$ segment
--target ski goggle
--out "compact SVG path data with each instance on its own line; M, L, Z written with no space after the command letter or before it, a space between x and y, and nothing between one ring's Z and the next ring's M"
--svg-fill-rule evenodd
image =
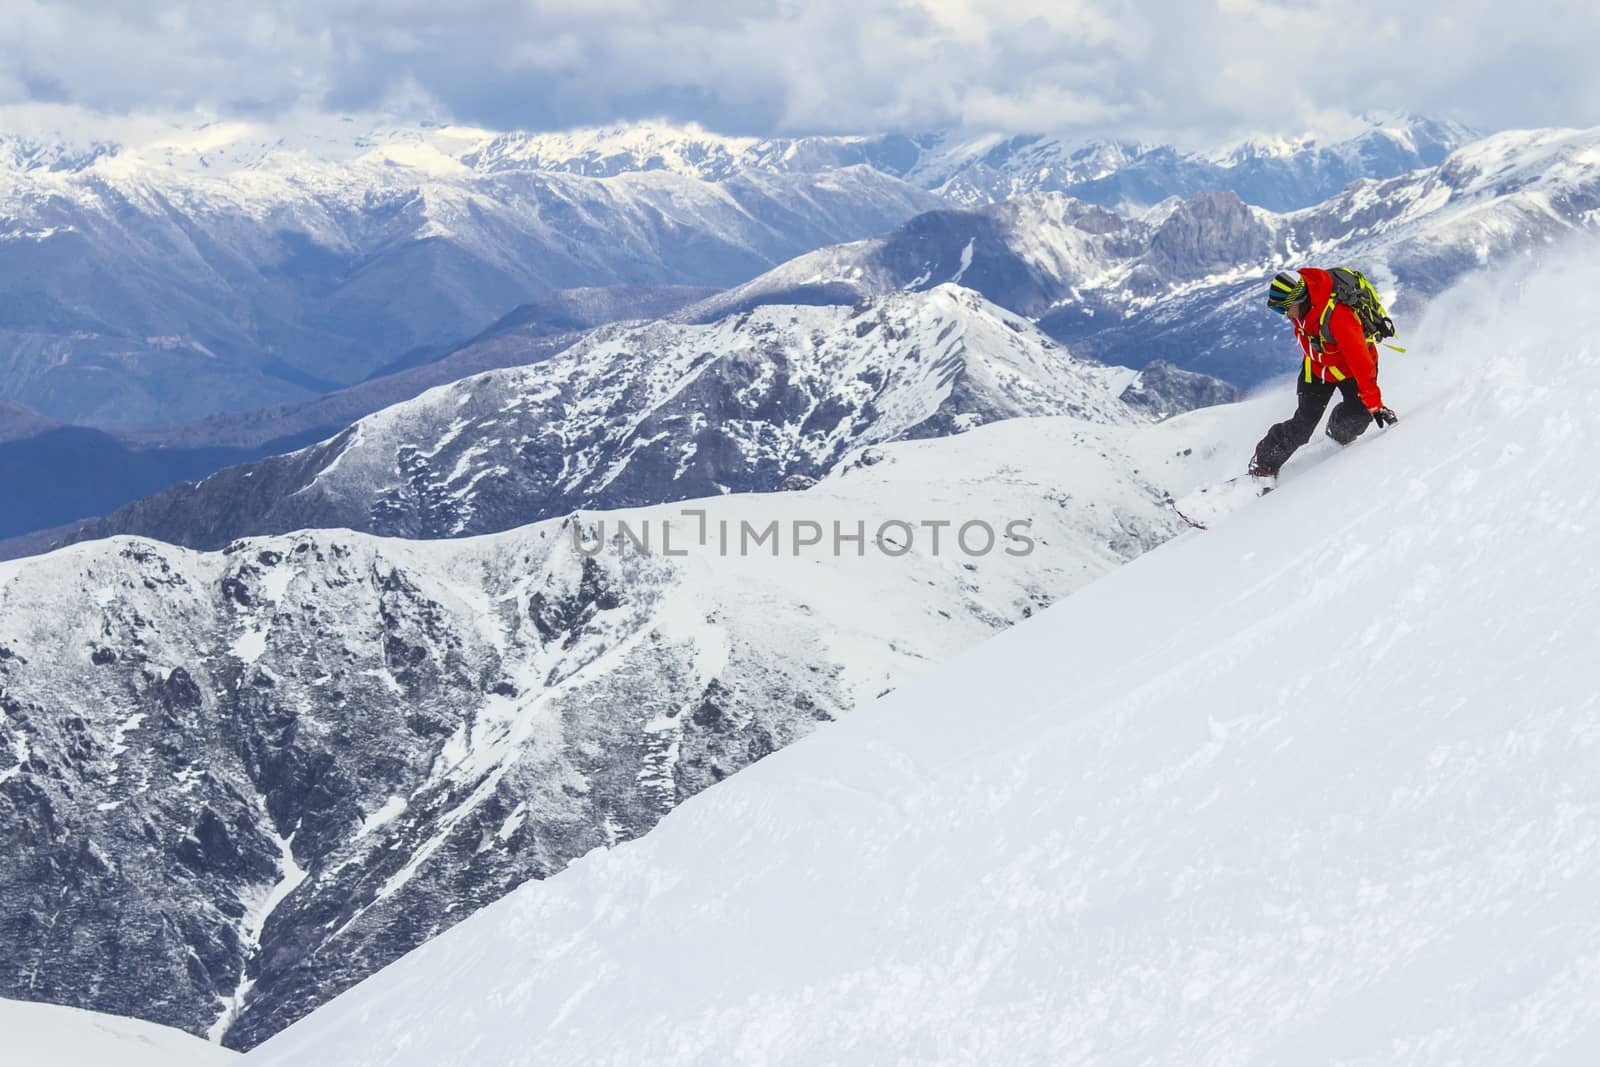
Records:
M1279 314L1285 314L1305 296L1305 282L1288 289L1282 288L1276 280L1269 292L1267 304L1270 309Z

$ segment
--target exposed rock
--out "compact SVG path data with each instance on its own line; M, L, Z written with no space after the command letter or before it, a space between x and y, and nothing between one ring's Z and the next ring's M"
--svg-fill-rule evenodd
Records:
M1199 408L1235 402L1241 398L1241 392L1236 387L1211 377L1183 370L1164 360L1157 360L1144 368L1132 384L1123 391L1120 398L1132 407L1146 411L1154 418L1164 418Z
M1225 192L1207 192L1185 201L1161 224L1151 239L1148 260L1151 267L1164 276L1180 280L1204 275L1262 259L1272 254L1273 233L1236 194Z

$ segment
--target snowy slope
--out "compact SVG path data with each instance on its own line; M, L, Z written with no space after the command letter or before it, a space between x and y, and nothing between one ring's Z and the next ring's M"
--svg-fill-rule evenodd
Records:
M0 854L0 993L133 1014L249 1047L521 882L549 876L591 849L642 834L677 803L1076 589L1183 530L1166 499L1238 468L1244 455L1210 410L1158 423L1012 419L955 436L862 447L814 488L556 519L485 538L424 542L322 530L237 543L211 554L121 537L0 566ZM1031 521L1032 554L1008 555L1010 522ZM890 520L885 546L833 541L834 532L871 537ZM585 559L573 531L592 549L603 535L625 545ZM621 520L653 547L649 557L627 549ZM697 544L692 507L705 510L706 544Z
M73 1008L0 999L0 1033L3 1037L6 1063L12 1067L218 1067L238 1061L237 1055L183 1033L141 1021L93 1013Z
M1591 409L1600 390L1600 271L1586 254L1510 287L1505 277L1458 293L1422 333L1433 356L1393 366L1388 388L1404 422L1343 452L1296 458L1280 489L1214 529L1167 544L1020 626L686 804L643 840L591 857L490 907L251 1054L264 1067L336 1062L359 1065L855 1063L1576 1064L1600 1057L1600 917L1600 781L1594 774L1600 710L1590 657L1600 630L1600 574L1589 563L1600 507L1590 470L1600 437Z
M127 532L200 548L219 548L235 537L337 525L386 535L445 537L507 529L579 507L633 506L723 493L776 490L792 477L819 478L855 448L903 438L940 436L1007 418L1064 414L1110 424L1145 421L1152 413L1121 401L1131 372L1078 360L1024 321L953 285L922 293L896 293L853 307L771 306L706 325L665 322L608 326L546 362L473 376L373 414L333 439L289 455L221 471L198 484L182 484L78 529L75 540Z

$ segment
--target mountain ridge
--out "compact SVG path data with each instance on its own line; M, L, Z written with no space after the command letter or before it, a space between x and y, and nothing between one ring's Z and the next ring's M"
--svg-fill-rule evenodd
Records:
M847 135L735 136L719 134L692 123L645 121L551 132L503 131L440 123L405 124L379 116L301 116L290 129L243 121L169 124L163 128L130 130L116 139L64 133L29 137L0 135L0 163L15 173L137 169L230 175L274 168L286 160L351 162L366 156L440 175L530 170L604 178L655 171L719 182L745 170L816 173L864 164L960 203L994 202L1027 192L1062 191L1105 206L1147 207L1171 194L1229 188L1259 206L1282 210L1322 200L1359 177L1388 177L1437 162L1449 151L1486 134L1446 119L1397 112L1364 114L1345 123L1339 138L1256 136L1200 149L1125 140L1066 138L1042 132L1012 135L959 130ZM1291 204L1269 203L1246 195L1247 184L1263 175L1235 173L1280 163L1284 183L1301 182ZM1148 202L1099 199L1096 186L1142 169L1148 172L1140 181L1168 189ZM1160 176L1160 166L1189 172ZM1307 182L1320 169L1336 173Z
M71 531L70 541L127 532L200 548L219 548L240 536L333 525L393 536L449 537L496 531L583 507L633 506L731 492L778 490L791 476L817 479L859 447L900 438L945 435L1001 419L1054 413L1139 422L1233 395L1226 386L1171 370L1146 376L1080 361L1017 317L956 286L923 293L891 294L855 307L768 307L701 326L668 322L604 327L542 363L473 376L366 417L327 441L291 454L213 473L203 483L184 483Z
M153 170L112 155L80 171L29 171L0 183L0 357L8 366L4 394L52 417L108 429L138 428L299 398L360 382L408 350L460 343L545 290L587 286L728 285L818 245L875 233L939 202L928 193L863 166L814 175L743 172L717 184L666 173L627 175L608 181L535 171L483 175L393 166L370 154L339 164L293 159L229 175Z
M427 352L472 336L541 290L592 286L733 285L812 249L877 234L940 204L977 204L1050 189L1130 210L1213 187L1285 207L1317 202L1360 177L1385 177L1428 164L1474 135L1464 127L1414 116L1382 117L1351 141L1325 146L1308 139L1236 146L1207 154L1131 145L1082 145L1047 137L995 138L963 133L751 140L656 124L542 136L326 115L293 130L235 120L137 129L122 143L80 137L81 144L0 136L0 360L10 368L0 389L52 418L111 430L150 427L325 393L393 367L395 354Z
M536 363L577 341L584 330L629 317L653 318L710 293L694 287L646 288L555 290L518 307L472 339L444 349L413 352L391 362L366 381L304 401L231 413L153 430L113 432L56 423L9 401L0 401L0 481L8 486L10 509L0 517L0 559L33 553L35 545L66 538L69 528L183 481L198 480L219 470L297 449L337 434L356 420L391 404L408 400L432 387L490 369Z

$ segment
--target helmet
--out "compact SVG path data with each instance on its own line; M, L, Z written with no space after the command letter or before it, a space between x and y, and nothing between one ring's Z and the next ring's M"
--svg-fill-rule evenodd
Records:
M1284 314L1304 297L1306 292L1305 282L1298 271L1289 270L1278 273L1270 283L1267 298L1267 304L1270 309L1280 314Z

